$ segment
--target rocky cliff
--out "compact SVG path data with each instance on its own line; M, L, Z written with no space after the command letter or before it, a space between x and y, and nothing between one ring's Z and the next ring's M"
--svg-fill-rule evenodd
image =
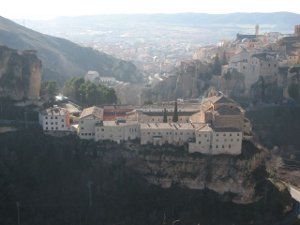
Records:
M175 185L191 189L195 189L199 190L206 189L212 190L222 195L222 194L231 193L235 195L232 201L239 203L249 203L257 200L258 197L255 188L262 177L258 179L255 177L256 171L264 167L264 161L268 155L268 153L263 151L258 151L252 144L247 142L243 145L244 153L240 156L236 156L222 155L213 157L199 154L182 154L184 155L167 153L157 154L157 153L162 151L160 148L157 152L153 151L149 154L141 154L140 157L133 162L134 169L144 176L147 180L149 182L164 188L169 188ZM247 156L244 154L250 154Z
M158 83L155 86L145 90L144 91L141 96L142 102L151 101L155 102L158 101L169 100L173 100L176 98L197 98L202 95L207 91L211 84L211 80L213 73L211 64L203 63L197 60L190 60L186 61L182 61L180 65L174 70L173 75Z
M29 51L18 52L17 50L11 49L5 46L0 46L0 97L8 97L14 100L19 100L26 99L35 100L39 98L41 82L41 77L42 65L41 61L37 57L35 51Z

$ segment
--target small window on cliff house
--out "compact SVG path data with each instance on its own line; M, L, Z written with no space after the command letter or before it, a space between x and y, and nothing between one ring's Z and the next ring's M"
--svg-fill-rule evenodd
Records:
M231 145L228 145L229 148L231 148Z
M216 145L216 148L218 148L218 145Z
M238 136L240 136L238 132L237 135Z

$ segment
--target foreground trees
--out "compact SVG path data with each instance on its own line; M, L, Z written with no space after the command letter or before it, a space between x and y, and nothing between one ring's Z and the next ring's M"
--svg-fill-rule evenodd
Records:
M88 81L87 82L83 79L85 78L79 78L75 77L73 78L67 82L64 88L64 94L69 97L75 100L81 104L85 106L99 105L104 104L112 104L117 102L117 97L114 89L106 87L107 86L101 85L97 85Z

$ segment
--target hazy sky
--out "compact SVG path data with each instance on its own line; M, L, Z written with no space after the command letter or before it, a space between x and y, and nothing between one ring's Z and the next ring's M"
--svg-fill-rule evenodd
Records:
M300 0L1 0L0 7L0 15L6 17L13 19L19 18L34 19L47 19L62 16L74 16L81 15L104 14L129 13L165 13L188 12L222 13L237 12L264 12L287 11L300 13Z

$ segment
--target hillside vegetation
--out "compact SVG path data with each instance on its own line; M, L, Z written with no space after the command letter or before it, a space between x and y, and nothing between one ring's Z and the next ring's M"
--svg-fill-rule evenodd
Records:
M285 149L289 146L294 146L300 152L300 116L300 107L283 107L270 107L262 108L252 111L247 111L247 117L251 120L253 127L254 131L262 143L271 148L275 146L284 147Z

